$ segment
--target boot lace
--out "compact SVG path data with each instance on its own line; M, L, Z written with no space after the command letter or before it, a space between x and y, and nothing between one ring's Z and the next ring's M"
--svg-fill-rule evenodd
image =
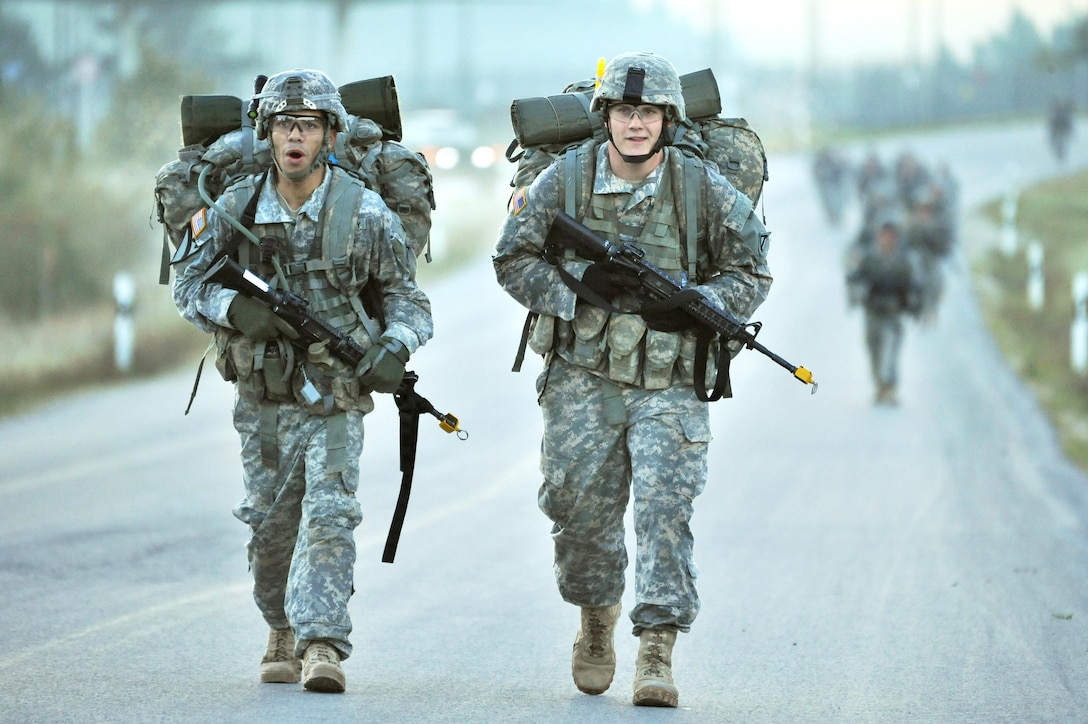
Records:
M653 635L648 642L644 659L644 674L657 677L663 676L668 669L664 659L664 650L659 636Z
M311 663L322 663L339 664L339 659L334 653L333 648L327 644L313 644L308 651L308 658Z
M607 626L605 622L595 609L588 614L586 623L588 630L585 632L588 645L588 649L589 655L595 658L600 658L605 655Z
M290 661L294 659L293 633L288 630L278 630L273 633L270 649L267 655L268 661L280 662L281 661Z

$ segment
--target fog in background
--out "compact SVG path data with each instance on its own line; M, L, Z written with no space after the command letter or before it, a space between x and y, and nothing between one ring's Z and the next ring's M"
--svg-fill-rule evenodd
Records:
M510 138L509 107L512 98L555 94L570 82L593 76L599 58L631 50L653 50L671 59L681 73L713 67L721 88L724 114L745 116L766 135L781 133L807 140L812 126L888 123L926 120L942 111L970 115L981 96L992 95L996 85L1022 83L1034 89L1014 107L993 107L988 112L1037 112L1047 94L1085 95L1085 69L1068 63L1058 66L1041 58L1055 48L1076 46L1077 22L1088 13L1088 0L985 1L981 0L895 0L878 4L849 0L779 0L762 4L729 0L559 0L510 3L491 0L432 1L186 2L0 0L0 13L28 23L29 48L38 53L51 75L47 85L57 101L87 124L108 114L116 81L138 73L151 55L204 75L197 87L160 88L164 94L219 93L248 97L254 76L300 66L326 70L338 84L377 76L394 75L405 116L427 109L452 109L487 143ZM3 72L8 84L27 79L18 58L5 57ZM1009 65L1049 76L1019 82ZM883 95L874 100L866 87L872 85Z

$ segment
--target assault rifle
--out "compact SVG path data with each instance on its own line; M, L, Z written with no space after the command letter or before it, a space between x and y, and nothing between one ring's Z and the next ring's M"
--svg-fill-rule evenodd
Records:
M209 268L202 278L202 283L214 282L252 298L268 307L298 332L299 338L292 343L304 350L314 343L325 343L330 354L354 369L364 357L365 350L352 339L312 313L308 307L308 301L287 290L278 290L228 256L223 256ZM469 434L460 428L458 418L450 413L442 414L413 388L419 378L415 372L406 371L400 386L393 394L401 419L400 442L400 469L403 475L401 489L383 556L383 562L392 562L406 510L414 467L419 414L428 413L437 418L441 429L448 433L456 433L458 438L464 440ZM320 400L320 393L309 381L302 391L308 402L315 403Z
M686 288L686 278L679 284L662 271L644 259L645 251L630 243L614 244L576 221L563 211L559 210L545 240L545 255L553 255L556 249L570 248L580 257L593 261L607 261L638 276L640 295L652 302L663 300ZM735 340L747 348L756 350L789 371L801 382L812 385L811 393L815 393L818 386L809 370L800 366L793 365L758 342L756 336L763 325L759 322L743 323L717 306L703 295L697 294L677 308L692 318L699 325L701 336L717 333L722 339ZM700 378L704 375L696 373L696 386L701 398L706 399L705 388ZM698 370L706 369L704 365L696 364ZM562 274L569 275L559 267Z

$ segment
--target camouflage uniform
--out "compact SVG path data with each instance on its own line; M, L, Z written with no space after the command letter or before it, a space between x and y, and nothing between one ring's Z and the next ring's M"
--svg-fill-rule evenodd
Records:
M544 240L557 211L564 206L562 160L543 171L527 190L518 191L498 241L493 263L499 284L520 304L541 315L537 327L559 320L549 348L533 347L545 354L545 367L536 384L544 420L539 507L554 522L555 574L563 599L581 607L611 606L621 601L627 562L623 517L632 490L636 533L636 604L630 615L636 636L646 628L688 631L699 610L690 522L693 499L703 490L707 475L706 457L710 434L707 404L697 399L683 354L663 381L645 375L621 382L611 370L615 352L587 357L579 353L578 338L561 330L595 315L606 314L608 326L638 315L608 314L581 302L542 255ZM739 318L747 319L764 299L771 282L765 256L767 237L748 199L712 168L701 168L706 196L697 221L705 232L698 248L696 289ZM672 187L677 149L666 147L666 159L641 185L624 181L612 172L604 144L589 156L596 159L592 183L584 183L594 202L615 209L619 240L638 242L656 203ZM637 329L624 348L638 348L646 356L651 335ZM576 258L559 261L574 277L581 278L589 262ZM674 248L656 251L660 256L670 253L684 266L683 251ZM686 348L694 335L683 332L679 345Z
M207 213L207 229L199 236L197 252L179 264L173 293L181 315L200 329L216 334L220 341L220 369L237 376L234 422L241 438L245 496L233 513L253 529L248 549L256 603L272 629L294 628L297 656L301 657L312 640L329 640L345 658L350 655L348 601L353 591L354 531L363 518L356 496L363 439L363 415L374 408L370 395L360 392L353 372L338 362L300 353L287 395L273 395L271 385L256 384L259 353L248 362L242 353L225 360L222 355L254 346L231 346L242 337L231 328L226 313L236 293L213 283L201 285L201 277L233 232L226 220L213 209ZM432 336L430 302L415 282L416 259L405 239L402 225L377 194L364 189L355 215L349 276L380 289L386 320L385 336L400 340L411 354ZM280 201L272 177L261 189L256 209L255 225L283 230L286 243L280 253L286 264L299 264L322 254L315 244L331 188L338 183L353 183L342 170L327 166L324 180L295 216ZM323 402L312 406L298 395L299 368L325 371L318 380ZM223 208L237 219L247 199L236 184L219 200ZM315 292L289 275L292 291L312 300ZM347 329L362 345L370 343L360 329Z

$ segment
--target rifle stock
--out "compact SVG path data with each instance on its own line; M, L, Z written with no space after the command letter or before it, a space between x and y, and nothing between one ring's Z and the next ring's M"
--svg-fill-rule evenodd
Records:
M591 261L607 261L636 273L640 283L640 293L652 301L665 299L685 287L644 259L645 252L637 246L627 243L615 244L582 225L563 211L558 211L544 243L546 252L557 247L571 249L579 256ZM700 326L716 333L723 339L735 340L747 348L759 352L787 370L802 383L812 385L812 394L816 392L818 386L808 369L792 364L757 341L756 337L762 325L758 322L744 324L706 298L700 294L698 298L679 307Z

